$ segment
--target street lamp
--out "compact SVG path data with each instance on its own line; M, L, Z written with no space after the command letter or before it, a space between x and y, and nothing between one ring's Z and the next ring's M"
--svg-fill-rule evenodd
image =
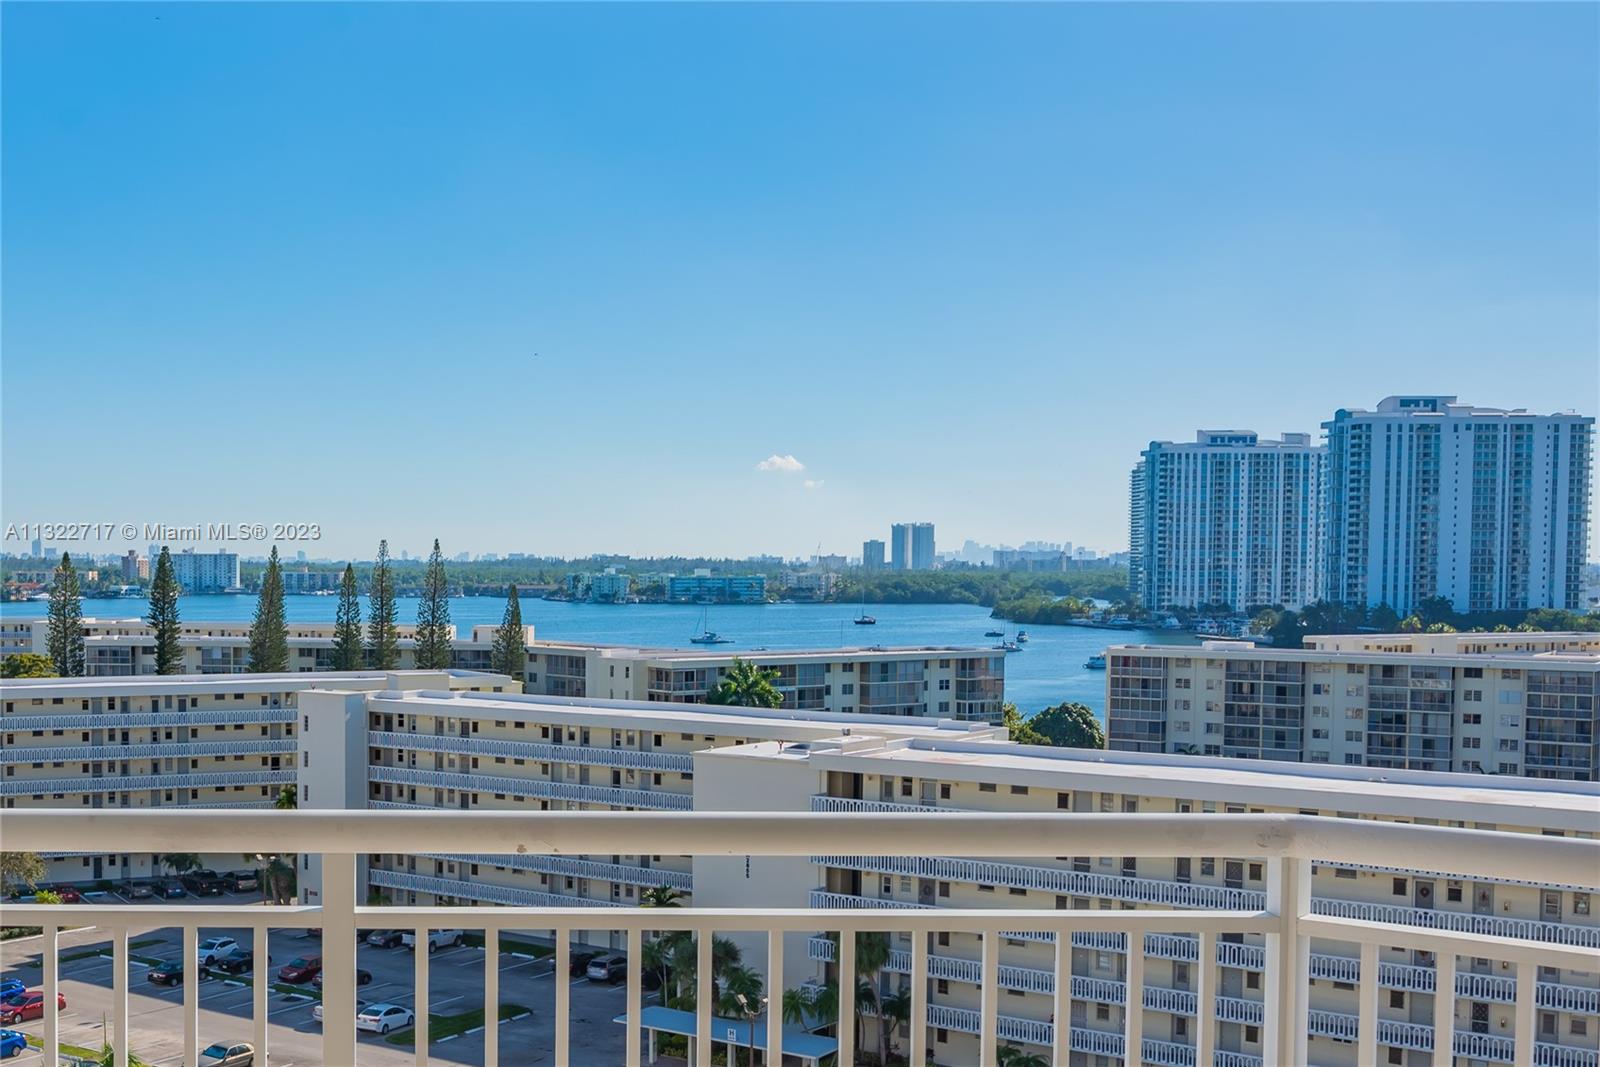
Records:
M762 996L753 1001L749 1000L743 993L735 994L741 1015L747 1023L748 1031L748 1055L749 1067L754 1067L755 1063L754 1054L754 1043L755 1021L770 1002L768 996Z

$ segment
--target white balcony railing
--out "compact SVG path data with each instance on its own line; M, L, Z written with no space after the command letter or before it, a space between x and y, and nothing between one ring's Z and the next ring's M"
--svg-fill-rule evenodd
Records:
M186 771L102 776L82 775L64 778L8 778L0 781L0 796L126 792L156 789L195 789L234 786L294 784L297 772L292 768L272 769L258 769L218 772ZM113 848L105 851L126 851Z
M0 715L0 731L123 729L158 726L187 727L210 725L292 723L297 717L296 707L210 708L149 712L91 712L62 715L36 714Z
M550 930L556 935L556 974L567 973L571 932L599 928L625 932L628 946L623 1063L641 1064L642 958L646 931L680 929L696 933L705 960L699 968L697 1030L711 1033L710 933L765 933L768 975L782 975L786 936L839 931L839 1018L854 1017L855 931L910 934L911 1018L977 1036L977 1062L992 1064L1002 1040L1041 1046L1059 1066L1074 1051L1117 1057L1135 1040L1147 1062L1254 1067L1254 1056L1218 1049L1218 1021L1256 1020L1267 1064L1306 1064L1308 1035L1324 1033L1356 1042L1358 1063L1379 1062L1378 1043L1423 1049L1440 1039L1463 1055L1500 1062L1582 1067L1586 1051L1536 1043L1536 968L1592 969L1593 953L1584 946L1315 913L1309 897L1311 857L1432 867L1461 877L1534 877L1555 884L1584 884L1600 866L1600 842L1533 835L1277 815L929 815L598 812L322 811L99 811L15 809L4 815L8 850L148 853L252 851L320 856L320 905L243 907L186 903L162 908L159 922L182 929L185 958L194 958L200 930L222 926L250 929L259 959L271 929L319 927L323 933L324 1063L355 1063L355 930L364 927L482 929L492 959L504 930ZM649 909L543 894L523 894L480 881L373 869L370 884L500 905L357 907L358 858L369 853L471 855L690 855L809 856L824 852L924 856L937 853L991 859L1076 853L1145 857L1203 854L1249 857L1266 863L1264 907L1255 910L920 908L836 894L819 895L823 910L766 907ZM1361 987L1356 1015L1308 1010L1311 939L1360 946L1359 974L1375 974L1381 945L1436 953L1439 982L1455 987L1458 956L1502 961L1514 967L1510 1037L1455 1033L1451 1015L1436 1028L1378 1020L1378 983ZM1109 989L1070 981L1072 944L1181 946L1180 934L1196 941L1190 1003L1211 1008L1197 1016L1193 1044L1143 1039L1149 993L1124 1000L1120 1025L1074 1024L1074 1001ZM0 924L42 926L45 1062L56 1062L60 1046L58 933L66 926L95 926L113 941L114 997L107 1031L121 1056L127 1049L129 930L151 924L151 909L137 906L11 904L0 907ZM929 993L933 933L981 934L977 1009L930 1002ZM1043 986L1040 977L1000 963L1004 940L1016 929L1055 939L1050 1002L1024 1014L1000 1013L1005 981ZM1260 938L1263 1002L1219 997L1218 945L1225 933ZM571 1064L568 983L556 981L552 1063ZM198 1061L198 982L182 990L184 1064ZM267 1054L267 982L257 982L251 992L258 1056ZM1144 951L1124 958L1122 988L1144 988ZM417 1001L418 1063L428 1061L428 1004ZM928 1029L917 1025L908 1033L912 1063L926 1062ZM855 1062L853 1026L836 1027L839 1063ZM782 1048L784 1022L773 1012L764 1024L769 1051ZM498 1027L483 1031L485 1065L501 1061ZM499 1003L499 969L484 968L484 1002ZM416 988L428 988L428 953L414 954ZM694 1067L710 1067L712 1041L694 1046Z
M0 750L0 765L13 764L20 765L45 762L78 763L101 761L144 760L159 758L186 758L213 756L296 753L298 742L293 738L266 738L258 737L215 741L183 741L144 743L85 745L62 747L36 747L14 746Z
M513 759L550 763L576 763L637 770L689 773L693 771L693 756L689 753L657 752L621 748L519 741L503 739L391 731L369 731L370 746L408 751L440 752L492 758Z
M369 780L374 782L481 793L499 793L538 799L600 804L648 810L687 811L693 808L693 798L687 793L677 793L664 790L646 790L494 775L476 772L444 771L372 765L368 770Z

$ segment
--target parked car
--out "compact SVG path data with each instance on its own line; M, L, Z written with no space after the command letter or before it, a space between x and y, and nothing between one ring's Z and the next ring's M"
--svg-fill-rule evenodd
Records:
M313 1005L312 1012L313 1021L319 1024L323 1022L324 1014L323 1003L319 1001ZM356 1011L358 1016L366 1007L366 1002L358 1000L356 1006Z
M0 1001L14 994L26 991L26 984L18 979L5 979L0 981Z
M569 976L574 977L585 977L589 963L605 953L599 951L573 948L569 954Z
M240 1042L231 1044L215 1043L200 1051L198 1061L201 1067L253 1067L254 1059L254 1047L247 1043Z
M258 873L254 871L241 870L228 873L222 877L223 886L230 892L245 892L258 890L260 886Z
M364 985L372 982L373 976L371 972L361 968L357 968L356 973L356 980L358 985ZM313 984L316 988L321 989L323 985L324 973L319 971L312 980Z
M239 948L235 938L224 936L215 936L204 939L198 946L197 958L198 962L204 965L209 965L217 959L225 955L230 951Z
M130 899L147 899L155 896L155 887L147 882L128 882L123 885L122 894Z
M41 1018L44 1013L45 1000L43 991L32 991L6 1002L3 1009L0 1009L0 1024L11 1025L28 1020ZM57 996L58 1010L65 1010L67 1002L64 994L58 992Z
M428 934L428 951L431 953L442 947L460 946L464 940L464 932L459 929L445 929L441 930L430 930ZM402 934L402 943L409 949L415 949L415 932L407 931Z
M221 895L223 891L222 881L215 872L207 869L200 869L185 874L181 879L182 885L196 896Z
M356 1016L356 1029L372 1031L382 1034L414 1025L414 1016L412 1011L398 1005L387 1003L379 1003L368 1006Z
M240 974L247 970L253 970L253 950L234 945L231 949L219 956L214 957L210 964L212 968L232 974Z
M293 959L278 970L278 978L282 981L294 984L307 982L314 978L321 969L320 956L303 956Z
M27 1042L26 1035L18 1031L7 1029L0 1029L0 1058L10 1058L19 1055L27 1049Z
M180 882L168 882L162 884L160 888L160 896L164 899L184 898L189 894Z
M82 897L81 893L77 888L70 886L61 886L52 890L58 896L62 903L78 903L82 901Z
M184 962L180 957L159 962L148 969L146 976L148 982L166 985L172 985L181 984L184 979Z
M368 933L365 938L366 943L379 947L388 948L397 947L403 943L403 932L396 929L380 929Z
M611 954L597 957L590 961L585 972L590 981L602 981L612 984L625 979L627 975L627 961L624 955Z

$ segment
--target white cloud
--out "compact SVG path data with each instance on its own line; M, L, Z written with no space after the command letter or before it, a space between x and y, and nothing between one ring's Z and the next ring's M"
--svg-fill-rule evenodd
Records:
M792 454L781 455L775 453L756 465L756 470L765 472L772 471L788 473L796 473L804 470L806 466Z
M824 486L824 481L820 479L808 479L803 482L804 489L811 490L819 489Z

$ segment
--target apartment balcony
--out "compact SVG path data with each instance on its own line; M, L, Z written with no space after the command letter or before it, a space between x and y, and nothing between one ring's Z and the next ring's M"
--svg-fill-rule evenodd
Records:
M438 752L492 758L497 757L551 763L559 762L588 764L625 769L693 773L693 756L688 753L653 752L631 749L521 741L405 732L369 731L369 746L407 751Z
M1600 866L1600 844L1592 840L1284 815L919 814L374 811L99 811L23 809L6 812L7 848L21 851L294 853L320 857L317 904L260 907L181 902L158 910L136 906L0 904L0 923L42 926L44 1017L28 1025L42 1036L46 1063L58 1059L62 1021L55 1004L62 977L56 937L64 927L94 926L112 940L115 996L105 1032L124 1055L129 1041L129 931L157 923L182 929L184 955L192 960L202 930L224 926L252 929L257 956L265 956L268 930L320 928L322 937L325 1064L355 1063L355 947L357 927L481 929L489 954L498 953L502 930L550 931L556 935L555 972L566 974L572 931L608 929L625 934L628 964L623 1015L624 1067L641 1065L642 958L647 930L693 931L709 959L711 933L765 934L767 975L781 974L786 935L838 931L839 1019L854 1017L855 932L910 934L911 1018L977 1038L977 1063L993 1064L1001 1041L1033 1045L1060 1065L1075 1051L1120 1058L1135 1041L1144 1061L1183 1067L1314 1063L1312 1034L1355 1042L1358 1063L1379 1063L1378 1044L1427 1051L1436 1039L1471 1059L1555 1067L1594 1067L1592 1051L1537 1042L1538 968L1592 969L1594 953L1586 946L1316 912L1309 897L1312 861L1431 865L1466 878L1522 877L1552 884L1586 884ZM1263 861L1268 888L1259 907L1112 909L917 908L835 894L817 893L818 909L777 908L757 899L740 908L641 908L405 871L371 870L370 885L474 902L464 906L357 907L358 862L371 853L567 858L582 855L810 856L833 850L915 857L944 852L993 861L1051 855L1072 852L1161 858L1201 852ZM1383 945L1437 954L1439 982L1456 986L1458 959L1487 959L1512 966L1509 1034L1457 1033L1453 1014L1426 1024L1380 1021L1378 985L1361 986L1354 1014L1309 1009L1312 939L1360 947L1358 973L1375 974ZM1087 943L1187 951L1185 937L1195 942L1190 990L1145 990L1145 950L1126 955L1122 983L1072 977L1070 946ZM1221 954L1224 934L1259 938L1262 1002L1222 995ZM1057 941L1047 984L1041 968L1002 967L1003 943L1012 929L1030 929ZM930 1003L928 980L942 972L976 976L976 1008ZM1148 1012L1196 1009L1192 1043L1146 1038ZM184 1063L196 1063L199 1046L199 983L186 983L180 994ZM1117 984L1145 992L1124 1002L1115 1026L1079 1022L1085 1002L1113 993ZM976 963L930 953L931 934L983 935ZM1007 982L1049 989L1049 1000L1023 1016L999 1011ZM1219 1023L1259 1025L1261 1057L1219 1047ZM557 982L551 1063L570 1065L568 1002ZM268 1049L268 982L251 987L254 1045ZM699 1033L711 1033L710 967L705 965L696 1013ZM912 1063L926 1062L931 1029L917 1025L906 1036ZM418 1064L430 1061L426 996L417 1002ZM502 979L498 968L483 969L484 1000L499 1003ZM840 1063L855 1063L853 1027L835 1033ZM498 1027L483 1035L485 1065L501 1062ZM783 1046L782 1018L761 1020L770 1050ZM428 988L429 956L414 955L416 987ZM695 1046L694 1067L710 1067L710 1041Z
M297 714L295 706L224 709L220 708L135 712L102 711L60 715L42 714L22 714L0 715L0 729L9 732L44 730L121 729L140 727L189 727L207 725L290 723L295 721Z
M664 868L586 860L566 857L526 855L500 856L488 854L425 854L425 858L483 867L496 866L562 877L574 877L650 888L664 886L687 893L693 890L692 875L688 872Z
M78 763L100 761L142 760L160 758L189 758L215 756L291 754L297 751L297 741L293 738L267 738L258 737L221 741L196 741L37 747L12 746L0 751L0 765L46 762Z
M458 791L515 795L537 799L599 804L648 810L687 811L693 808L693 800L689 794L592 785L466 772L439 771L394 767L373 766L368 769L369 781Z
M282 785L295 783L296 771L289 769L264 769L218 772L185 772L106 776L81 775L67 778L31 779L9 778L0 781L0 796L17 796L46 794L124 792L154 789L194 789L240 785ZM126 851L110 847L107 851Z

